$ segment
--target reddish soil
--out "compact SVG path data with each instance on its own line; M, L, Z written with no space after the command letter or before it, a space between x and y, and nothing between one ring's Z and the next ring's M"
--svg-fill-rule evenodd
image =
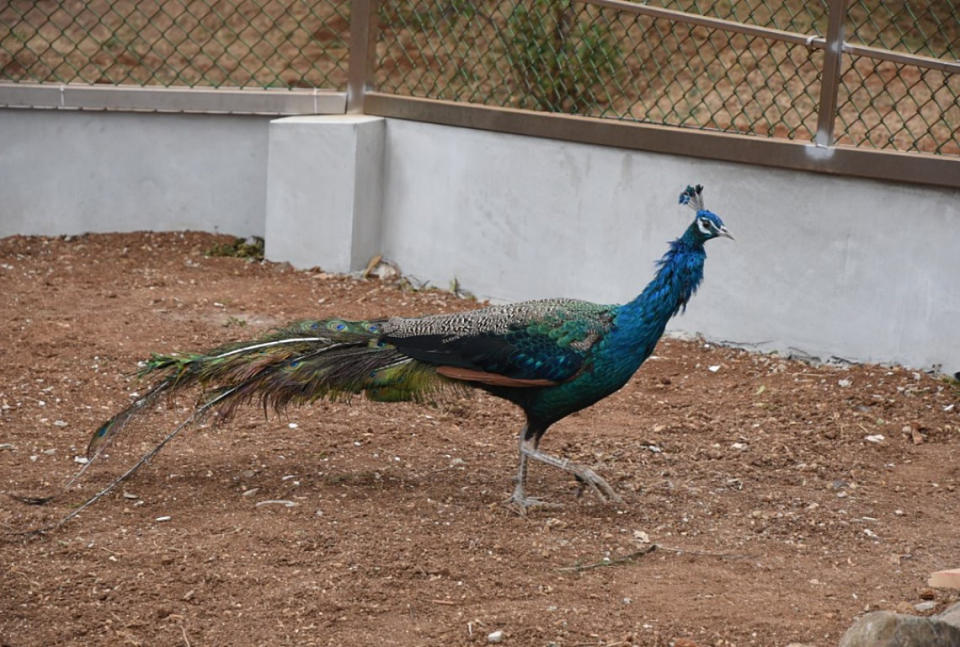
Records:
M960 463L960 392L954 384L900 367L819 366L692 341L666 340L623 391L557 425L545 436L544 449L593 466L625 497L622 505L606 504L589 492L577 499L575 482L554 468L532 466L529 491L564 506L520 516L501 503L511 491L520 416L510 405L480 394L429 406L367 402L321 403L277 417L247 408L226 424L188 429L121 487L56 531L37 537L0 535L0 645L481 645L498 629L505 645L781 646L794 642L833 646L854 617L870 608L906 609L931 594L940 609L958 598L956 591L925 591L929 572L960 565ZM0 491L33 494L52 491L74 471L92 430L143 387L127 377L149 352L198 349L250 336L294 318L428 313L475 307L448 294L234 258L204 256L223 237L189 234L86 235L69 239L11 237L0 241L0 313L3 371L0 375ZM134 424L64 500L41 508L0 499L0 530L19 531L55 521L131 465L188 414L189 401L183 397Z

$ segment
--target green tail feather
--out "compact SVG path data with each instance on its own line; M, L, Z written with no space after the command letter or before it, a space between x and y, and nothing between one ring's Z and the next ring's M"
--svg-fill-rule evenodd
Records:
M140 378L157 377L147 394L103 424L92 436L87 453L92 461L136 414L155 402L163 394L198 386L202 389L204 402L225 395L215 409L226 419L241 404L258 397L264 406L279 410L291 404L299 405L320 399L337 399L363 393L374 401L422 400L445 388L456 387L455 383L437 374L434 368L402 355L392 346L379 341L382 322L331 320L297 322L251 342L228 344L202 354L151 355L139 373Z

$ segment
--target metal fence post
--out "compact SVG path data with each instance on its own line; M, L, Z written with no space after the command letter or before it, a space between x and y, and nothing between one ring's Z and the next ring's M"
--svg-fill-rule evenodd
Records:
M829 0L829 16L825 47L824 66L821 78L821 86L817 130L814 141L817 146L832 146L834 142L834 134L840 77L840 70L844 39L844 23L846 15L847 0Z
M377 0L352 0L351 9L348 74L347 102L346 111L349 114L363 114L364 96L372 81L377 35L377 13L376 8Z

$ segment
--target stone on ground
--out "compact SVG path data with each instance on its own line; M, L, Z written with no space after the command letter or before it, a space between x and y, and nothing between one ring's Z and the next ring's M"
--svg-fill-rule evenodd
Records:
M899 614L887 611L877 611L862 616L849 628L840 641L840 647L957 647L960 643L960 627L946 622L940 617L921 617Z

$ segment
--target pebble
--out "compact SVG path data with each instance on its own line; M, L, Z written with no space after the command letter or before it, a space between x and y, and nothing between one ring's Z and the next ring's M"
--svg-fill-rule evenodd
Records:
M938 604L934 601L925 601L913 605L914 609L919 612L925 612L934 609Z
M167 522L171 520L173 518L170 516L161 516L156 518L155 519L156 522Z
M504 637L504 632L501 630L497 630L488 634L487 638L487 642L493 644L499 643L503 641Z
M294 507L298 505L297 503L289 500L264 500L256 503L254 507L260 507L266 505L275 504L282 505L285 507Z
M873 435L868 435L864 437L864 441L865 440L872 443L880 443L885 440L885 436L881 434L875 434Z

